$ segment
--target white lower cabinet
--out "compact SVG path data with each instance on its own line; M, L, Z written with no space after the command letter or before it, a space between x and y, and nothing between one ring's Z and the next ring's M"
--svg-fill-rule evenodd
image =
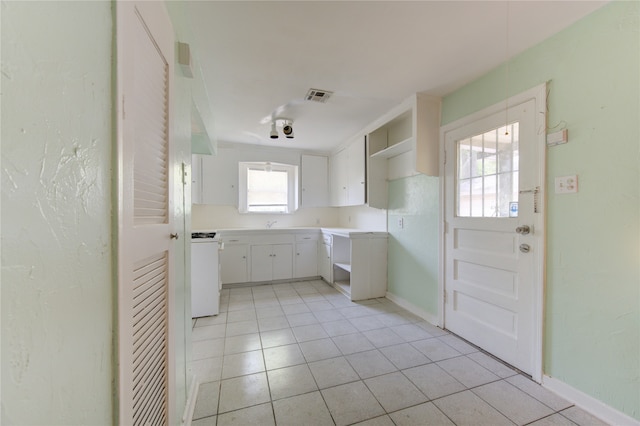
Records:
M306 228L302 230L240 230L218 231L225 248L220 253L221 280L223 284L262 282L320 277L353 300L363 300L372 298L385 297L387 286L387 233L341 228L328 228L316 229Z
M261 245L251 245L251 281L254 282L288 279L293 278L293 249L292 244L265 244Z
M318 250L317 241L312 241L308 242L296 242L295 269L294 277L296 278L313 277L318 276Z
M225 244L224 249L220 252L221 278L222 284L243 283L248 281L248 245L244 244Z
M325 240L319 243L318 260L318 272L321 277L328 283L332 283L332 273L331 247L330 236L328 243L325 238Z

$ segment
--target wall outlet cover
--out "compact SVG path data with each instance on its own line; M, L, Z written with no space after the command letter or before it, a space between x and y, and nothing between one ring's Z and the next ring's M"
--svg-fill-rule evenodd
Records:
M569 176L555 177L555 194L561 194L578 193L578 175L573 175Z

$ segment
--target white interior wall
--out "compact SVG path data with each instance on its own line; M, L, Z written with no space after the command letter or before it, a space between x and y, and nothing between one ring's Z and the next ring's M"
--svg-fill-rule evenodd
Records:
M338 208L316 208L300 209L293 214L240 214L235 206L193 205L192 212L192 230L209 230L235 228L265 228L268 222L276 221L273 228L296 227L334 227L338 226Z
M339 208L339 213L338 226L347 228L364 229L372 231L387 231L387 209L378 209L363 205L364 206L352 206Z
M114 289L112 273L112 207L111 203L112 143L112 4L108 2L31 2L3 1L1 17L2 35L2 285L1 310L2 424L113 424L114 386L113 335Z

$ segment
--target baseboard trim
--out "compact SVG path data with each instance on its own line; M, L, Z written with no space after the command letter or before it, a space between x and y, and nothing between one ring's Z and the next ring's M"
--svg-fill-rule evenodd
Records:
M389 292L386 292L386 298L390 300L409 312L422 318L433 325L437 327L438 321L437 316L431 314L416 306L402 298Z
M195 374L192 378L191 385L189 391L188 397L186 401L185 408L182 419L182 426L191 426L195 407L199 389L199 384Z
M232 283L222 284L222 289L230 289L237 288L254 287L264 285L270 285L290 283L296 282L324 280L319 276L313 276L311 277L294 278L268 281L246 282L236 283Z
M637 420L625 414L587 394L555 378L543 374L542 382L542 386L552 391L567 400L573 403L583 410L611 425L640 426L640 421Z

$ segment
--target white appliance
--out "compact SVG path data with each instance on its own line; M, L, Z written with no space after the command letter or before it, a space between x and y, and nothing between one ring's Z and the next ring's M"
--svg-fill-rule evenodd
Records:
M219 254L220 246L219 241L215 238L216 232L193 232L192 237L191 264L191 284L192 306L192 317L194 318L215 315L219 314L219 307L221 284L219 273Z

